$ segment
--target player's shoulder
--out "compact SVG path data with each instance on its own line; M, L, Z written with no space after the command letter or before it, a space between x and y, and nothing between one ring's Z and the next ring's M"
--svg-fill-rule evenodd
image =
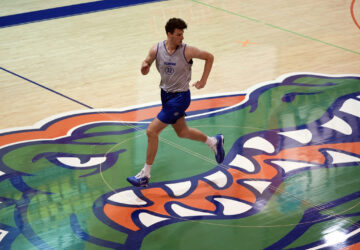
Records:
M196 47L191 45L185 44L184 46L185 52L188 56L192 57L200 52L201 50Z
M187 59L197 58L200 59L205 59L213 57L213 55L209 52L205 50L203 50L193 46L187 46L185 51L185 55Z
M191 52L196 52L203 51L201 49L195 46L187 44L185 44L185 50L187 50Z
M157 53L158 49L158 44L159 43L155 44L151 47L149 51L149 55L152 57L155 57Z

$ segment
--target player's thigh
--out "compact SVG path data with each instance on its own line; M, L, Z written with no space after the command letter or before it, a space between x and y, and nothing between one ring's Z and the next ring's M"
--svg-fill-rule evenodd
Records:
M156 136L160 134L161 132L168 124L164 123L157 118L154 118L154 119L150 124L147 129L147 135L150 136Z
M188 128L185 118L185 116L184 116L180 118L179 118L174 125L173 123L172 126L177 134L177 135L181 136L182 134L188 130Z

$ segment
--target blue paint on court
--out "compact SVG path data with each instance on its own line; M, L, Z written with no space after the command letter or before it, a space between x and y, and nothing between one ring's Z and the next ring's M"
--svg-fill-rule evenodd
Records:
M5 16L0 17L0 28L19 25L36 22L78 15L86 14L94 12L103 11L113 9L154 2L165 1L163 0L105 0L99 1L79 4L48 9L31 12L24 13Z
M81 102L63 94L59 92L45 86L29 79L13 72L8 70L1 67L0 66L0 70L2 70L6 72L22 79L40 87L51 92L63 97L74 102L83 106L90 109L92 109L94 108Z

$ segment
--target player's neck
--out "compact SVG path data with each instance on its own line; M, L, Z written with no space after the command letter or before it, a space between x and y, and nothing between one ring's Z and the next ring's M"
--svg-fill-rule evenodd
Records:
M167 51L171 54L177 49L178 45L172 43L168 40L166 40L165 44Z

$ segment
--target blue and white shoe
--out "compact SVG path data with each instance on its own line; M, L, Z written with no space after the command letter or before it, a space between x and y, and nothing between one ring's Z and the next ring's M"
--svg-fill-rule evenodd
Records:
M219 164L223 162L225 156L224 145L224 136L221 134L217 134L215 137L217 141L216 146L215 156L216 160Z
M128 177L127 180L130 183L134 186L139 187L147 187L149 182L150 178L145 176L146 177L130 176L132 177Z

